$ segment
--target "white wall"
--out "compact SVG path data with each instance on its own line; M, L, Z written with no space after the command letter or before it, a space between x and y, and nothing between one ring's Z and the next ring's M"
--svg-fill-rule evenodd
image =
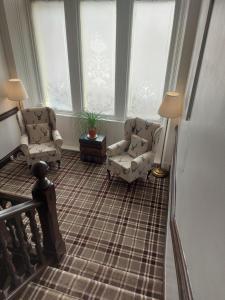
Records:
M177 171L176 217L181 240L185 256L193 292L194 299L205 300L209 300L214 299L221 300L225 299L225 187L224 181L225 159L225 81L225 54L224 50L225 40L225 2L222 0L215 0L210 26L196 93L194 105L190 121L182 121L179 134L178 150Z
M184 39L182 51L180 59L180 66L178 74L176 90L180 93L185 102L186 96L185 98L187 84L188 80L189 73L190 63L192 59L193 48L194 48L196 36L198 30L199 22L202 12L202 7L201 5L202 1L188 0L186 4L187 10L183 17L186 18L186 26L184 34ZM167 230L166 251L165 274L166 279L165 282L165 288L166 300L174 300L179 299L177 281L175 266L173 249L171 237L170 226L168 222ZM168 133L166 137L165 154L163 158L163 163L164 167L170 166L171 160L171 154L174 148L175 135L174 124L173 122L169 121L168 128ZM209 0L205 0L203 3L207 2ZM205 23L206 22L202 22L204 27ZM175 121L179 123L179 119ZM194 76L194 73L190 75ZM186 142L185 138L183 142ZM186 105L184 102L184 106Z
M12 116L7 119L0 122L0 160L19 145L19 129L16 120L15 116ZM4 51L3 50L1 38L0 39L0 114L5 112L12 108L16 105L14 102L8 100L5 95L5 84L9 77L8 70L5 59Z
M8 74L8 70L5 59L3 47L1 39L1 36L0 38L0 113L2 113L15 106L15 104L14 103L7 100L5 93L5 84L9 76Z

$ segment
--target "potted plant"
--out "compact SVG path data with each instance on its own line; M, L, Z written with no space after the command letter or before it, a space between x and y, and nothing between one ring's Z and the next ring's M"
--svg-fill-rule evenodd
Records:
M101 118L100 114L99 113L84 111L79 114L79 116L80 118L85 121L86 127L88 131L88 137L91 139L95 139L97 136L97 123Z

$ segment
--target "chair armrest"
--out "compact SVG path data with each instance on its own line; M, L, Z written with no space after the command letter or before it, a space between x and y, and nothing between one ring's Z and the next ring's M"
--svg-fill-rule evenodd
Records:
M150 165L149 164L154 162L155 153L151 152L153 151L149 151L135 158L131 161L131 169L133 170L140 169L140 170L145 168L146 165Z
M58 130L52 130L52 135L54 143L56 146L56 147L61 148L62 144L63 144L63 140Z
M121 141L116 143L108 147L107 146L107 150L106 153L108 157L110 157L114 156L119 155L128 149L129 145L129 142L127 140L123 140Z
M28 146L29 145L28 140L28 136L27 134L23 134L21 137L20 142L20 148L24 155L27 156L29 155L29 151Z

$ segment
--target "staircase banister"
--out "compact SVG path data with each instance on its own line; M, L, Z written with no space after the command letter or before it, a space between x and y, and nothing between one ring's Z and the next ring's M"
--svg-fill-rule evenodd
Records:
M8 220L9 219L14 217L15 216L28 211L34 208L37 208L41 206L42 204L43 203L32 200L27 201L29 202L19 204L5 209L1 211L0 212L0 221Z
M18 194L11 192L6 191L8 192L6 192L0 189L0 202L1 200L12 201L12 200L18 203L22 203L32 200L32 197L22 195L18 195Z
M34 164L32 168L32 173L37 179L32 190L32 197L20 195L13 193L5 192L0 189L0 202L2 209L0 212L0 265L2 268L0 271L1 275L3 269L5 276L0 275L0 299L17 299L28 283L41 274L48 265L57 266L66 251L65 242L63 241L59 226L56 203L56 194L54 185L47 177L48 166L45 162L41 161ZM13 206L6 208L9 201Z

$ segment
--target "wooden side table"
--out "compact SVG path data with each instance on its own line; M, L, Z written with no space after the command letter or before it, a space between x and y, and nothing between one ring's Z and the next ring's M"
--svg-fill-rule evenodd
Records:
M95 139L89 139L86 134L82 134L79 140L80 144L80 159L83 161L99 163L103 163L105 161L106 157L106 138L104 135L98 134L97 138Z

